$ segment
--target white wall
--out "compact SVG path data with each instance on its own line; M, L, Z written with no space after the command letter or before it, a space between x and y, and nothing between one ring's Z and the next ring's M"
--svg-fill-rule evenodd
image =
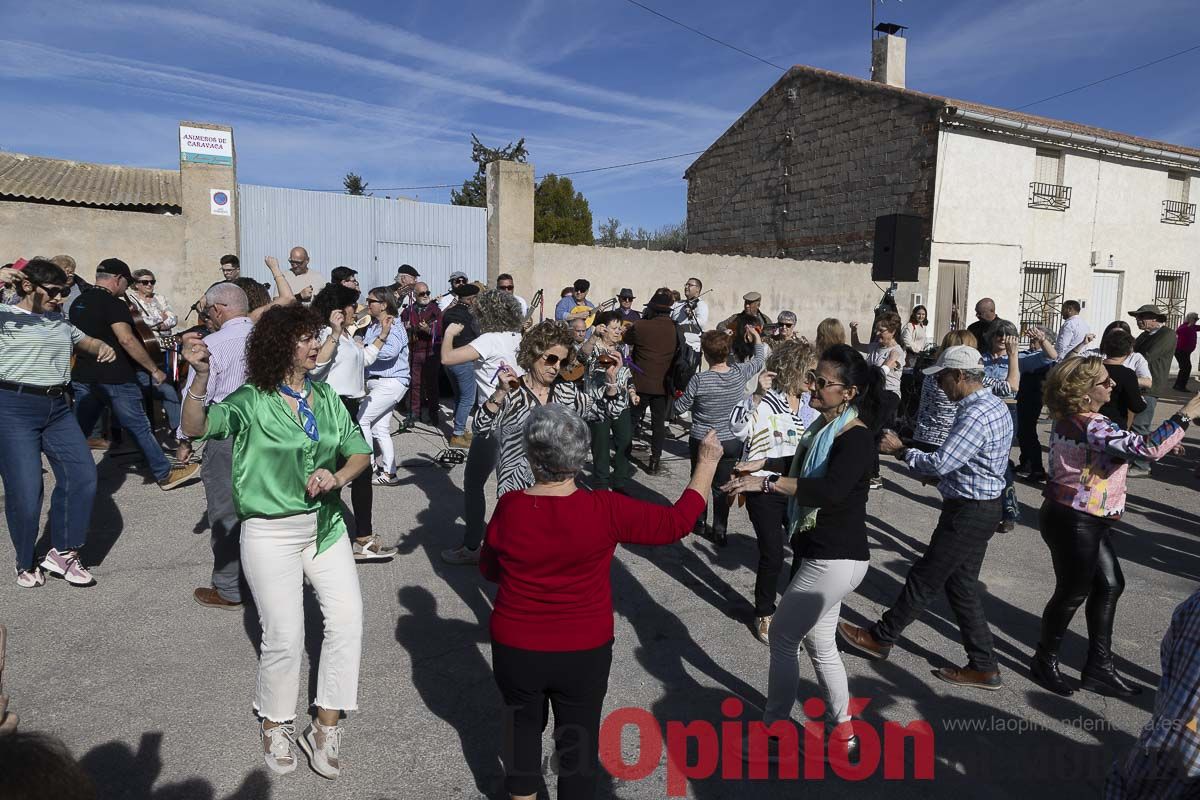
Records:
M1113 270L1124 273L1118 307L1122 313L1154 300L1155 270L1189 270L1189 302L1200 296L1197 280L1197 253L1200 249L1200 227L1161 223L1162 201L1167 199L1167 166L1127 161L1063 147L1063 183L1073 189L1070 207L1065 211L1028 208L1029 185L1034 179L1035 143L957 128L940 131L930 272L929 296L935 298L938 260L968 261L971 265L966 320L972 321L974 302L985 295L995 299L1000 317L1017 320L1022 282L1020 267L1024 261L1066 262L1064 299L1090 300L1093 270L1109 270L1109 254L1113 255ZM1091 266L1091 251L1098 251L1098 265Z

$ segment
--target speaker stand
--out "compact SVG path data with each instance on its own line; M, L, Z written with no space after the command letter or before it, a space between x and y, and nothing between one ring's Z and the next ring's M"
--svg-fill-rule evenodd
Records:
M892 281L889 286L885 291L880 301L874 311L876 317L886 312L898 313L898 308L895 299L895 292L898 287L897 281Z

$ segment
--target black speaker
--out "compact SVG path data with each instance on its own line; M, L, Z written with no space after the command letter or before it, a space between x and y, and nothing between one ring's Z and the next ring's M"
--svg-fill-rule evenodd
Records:
M875 225L874 250L871 280L885 282L914 282L918 280L918 270L922 248L921 230L923 217L907 214L893 214L876 217Z

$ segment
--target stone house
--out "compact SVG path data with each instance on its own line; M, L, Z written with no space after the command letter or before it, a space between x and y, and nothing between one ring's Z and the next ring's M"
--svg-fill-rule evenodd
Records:
M923 219L922 290L896 296L904 314L916 303L926 303L938 335L973 320L973 304L984 295L995 299L1001 316L1024 323L1058 324L1058 307L1065 298L1081 300L1085 316L1095 329L1147 302L1162 306L1176 325L1186 310L1200 239L1189 186L1200 164L1200 150L1102 129L919 92L904 86L905 39L887 32L874 40L875 81L804 66L792 67L688 168L688 249L703 253L746 254L854 263L871 262L876 216L907 212Z

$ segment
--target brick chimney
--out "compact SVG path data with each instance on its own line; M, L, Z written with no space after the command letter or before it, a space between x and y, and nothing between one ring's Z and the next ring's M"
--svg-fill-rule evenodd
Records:
M901 34L906 27L889 23L881 23L874 28L878 35L872 40L872 80L905 89L906 41Z

